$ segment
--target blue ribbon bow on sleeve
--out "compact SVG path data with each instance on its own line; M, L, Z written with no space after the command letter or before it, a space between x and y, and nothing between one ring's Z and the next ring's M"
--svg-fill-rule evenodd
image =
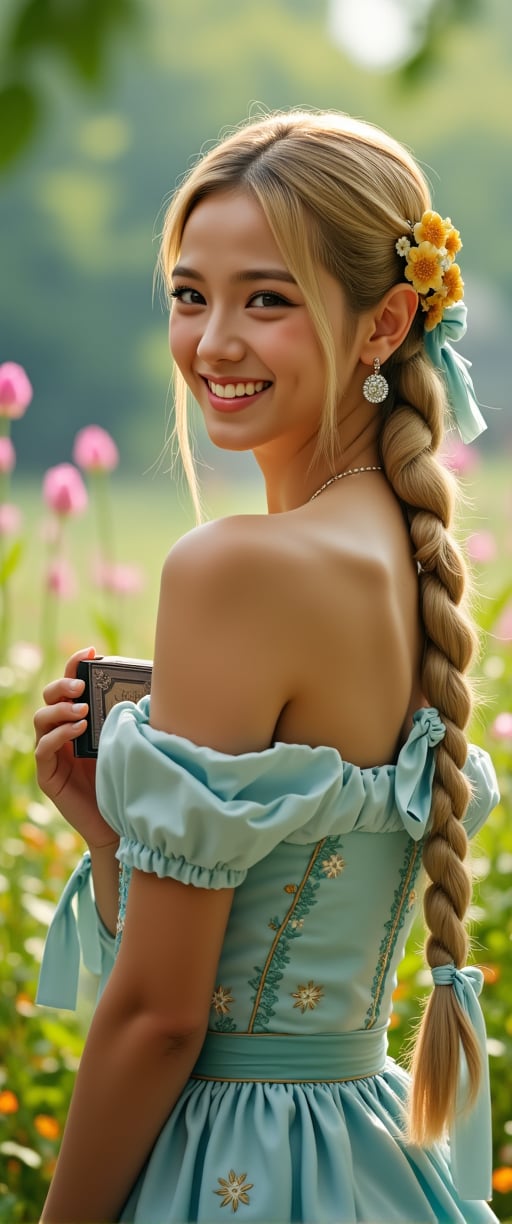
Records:
M97 917L91 885L91 867L90 854L86 851L62 893L49 929L42 960L36 1000L38 1004L74 1010L76 1006L81 947L85 965L93 974L100 974L102 966L102 956ZM77 918L74 912L72 902L77 897Z
M395 801L405 829L416 842L425 835L430 814L432 798L432 786L435 767L435 757L433 749L445 737L446 729L437 710L433 707L428 707L415 712L412 731L400 751L395 769Z

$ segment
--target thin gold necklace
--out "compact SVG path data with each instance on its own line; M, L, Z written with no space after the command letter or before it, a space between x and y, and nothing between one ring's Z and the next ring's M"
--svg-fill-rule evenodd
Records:
M332 484L350 475L365 472L383 471L382 466L378 465L371 465L367 466L353 468L337 474L329 479L319 488L313 493L309 499L311 501L318 497L322 492Z

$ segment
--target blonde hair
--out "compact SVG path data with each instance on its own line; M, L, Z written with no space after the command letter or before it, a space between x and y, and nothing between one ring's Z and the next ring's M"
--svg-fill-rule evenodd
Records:
M320 293L317 270L320 265L339 281L353 317L377 304L391 287L403 279L403 266L394 244L430 205L429 188L416 162L401 145L375 127L339 114L293 112L268 116L236 131L205 155L180 187L165 217L159 264L166 284L179 251L186 221L199 201L219 191L246 189L258 200L287 265L304 294L326 363L325 409L316 450L332 463L336 448L337 385L335 343ZM462 822L470 796L470 786L462 771L468 750L465 730L471 713L471 690L465 674L476 647L475 629L463 607L466 580L464 562L449 531L454 511L454 485L436 456L443 435L446 401L442 383L424 352L422 316L419 310L406 338L383 368L391 388L382 417L380 448L386 475L407 514L419 577L425 641L421 686L428 704L438 707L447 735L437 749L429 834L424 843L423 862L430 881L423 904L429 933L425 953L431 968L452 962L459 968L466 962L468 943L464 922L472 888L465 862L468 841ZM449 985L434 986L424 1014L414 1053L410 1130L411 1140L424 1144L437 1139L455 1114L457 1077L462 1042L474 1095L479 1079L479 1053L474 1033ZM196 505L199 499L187 430L184 384L178 379L175 429Z

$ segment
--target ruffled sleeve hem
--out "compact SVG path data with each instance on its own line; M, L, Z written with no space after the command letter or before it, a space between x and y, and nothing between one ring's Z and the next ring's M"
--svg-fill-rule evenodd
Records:
M122 837L116 856L123 865L156 875L161 878L173 878L185 884L191 884L199 888L214 889L235 888L246 878L247 870L236 870L220 863L210 868L188 862L183 856L165 855L157 848L153 849L131 838Z

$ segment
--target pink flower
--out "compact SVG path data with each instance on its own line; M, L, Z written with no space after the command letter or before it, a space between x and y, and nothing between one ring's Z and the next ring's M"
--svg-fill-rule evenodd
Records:
M23 368L15 362L6 362L0 366L0 415L13 419L23 416L33 396L32 386Z
M494 636L501 641L508 641L512 639L512 599L505 607L497 621L493 631Z
M478 453L473 446L467 446L457 437L453 435L449 435L445 438L440 455L441 461L446 467L462 476L471 473L479 466L480 458Z
M88 498L86 489L79 471L71 464L63 463L47 470L43 483L43 496L46 503L56 514L63 516L82 513L87 506Z
M468 555L473 562L485 563L494 560L497 553L496 541L494 535L489 531L480 531L474 533L468 537L467 544Z
M0 436L0 473L4 474L9 473L12 471L15 465L16 459L15 451L12 443L10 437L6 436Z
M60 598L69 599L75 596L77 589L76 577L75 572L66 558L57 558L52 561L49 566L46 575L46 583L47 589L51 591Z
M138 566L129 564L101 562L97 565L95 576L97 585L101 588L122 595L130 595L138 593L143 589L144 583L143 574Z
M508 740L512 740L512 712L501 712L496 718L491 728L491 732L494 737L498 739Z
M119 453L116 445L112 438L101 426L91 425L81 430L76 436L73 449L73 458L75 463L85 471L111 471L117 466L119 459Z
M9 536L18 534L21 528L22 520L22 513L16 505L9 503L4 503L0 505L0 536Z

